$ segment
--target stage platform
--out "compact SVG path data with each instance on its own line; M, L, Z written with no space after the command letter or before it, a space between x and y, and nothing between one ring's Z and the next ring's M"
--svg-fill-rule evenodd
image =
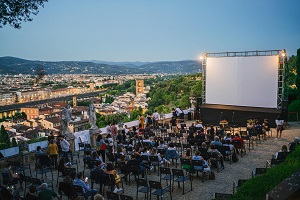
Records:
M203 123L208 124L219 125L220 121L225 119L226 120L230 123L237 124L239 124L239 126L246 126L247 122L247 120L252 119L258 119L261 124L265 118L269 119L269 124L270 122L271 127L275 127L275 120L281 112L281 109L269 108L252 107L236 106L223 105L211 104L202 104L200 107L200 116L199 116Z

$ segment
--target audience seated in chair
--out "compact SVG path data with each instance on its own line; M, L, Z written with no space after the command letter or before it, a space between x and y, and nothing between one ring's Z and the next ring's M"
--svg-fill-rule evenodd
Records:
M36 187L33 185L32 184L29 188L29 190L26 195L25 198L27 200L39 200L38 196L36 194Z
M224 169L223 157L221 153L217 150L213 144L211 145L210 146L210 147L207 152L210 153L216 153L218 156L218 158L217 158L220 163L222 168Z
M114 191L116 193L122 191L124 190L120 187L119 183L121 182L121 177L120 179L119 173L118 175L116 170L115 170L113 165L111 164L113 163L108 163L106 167L105 173L109 175L113 175L115 179L115 183L116 187Z
M48 189L48 184L46 183L44 183L39 187L40 191L38 194L38 198L41 200L52 200L52 197L55 197L60 200L61 198L52 190Z
M77 173L77 176L74 181L73 185L77 185L82 187L83 189L83 193L85 197L89 197L90 196L92 197L98 192L97 189L90 189L90 187L88 183L88 179L83 179L83 174L84 173L81 172Z
M179 157L179 154L175 148L174 149L174 144L172 143L170 143L168 148L166 152L166 158L169 162L170 159L176 159L176 161Z
M210 144L214 145L215 147L218 146L222 146L222 143L220 141L218 136L215 136L214 138L214 142L213 140Z
M3 173L7 174L9 180L6 180L5 181L7 181L8 185L11 182L15 182L19 181L20 185L20 189L23 189L23 175L21 174L13 173L12 168L12 163L10 162L6 164L6 168L3 171ZM4 181L3 179L3 183Z
M202 171L203 170L205 172L210 172L211 170L206 160L205 161L201 155L200 157L200 152L198 151L196 151L194 157L193 155L192 160L199 160L203 161L203 165L202 167L200 166L195 166L194 169L198 171Z
M279 151L274 154L274 158L277 159L278 157L279 152L289 152L289 150L288 150L286 145L283 145Z
M9 200L13 200L14 198L13 194L11 192L7 187L8 186L4 184L0 186L0 199Z

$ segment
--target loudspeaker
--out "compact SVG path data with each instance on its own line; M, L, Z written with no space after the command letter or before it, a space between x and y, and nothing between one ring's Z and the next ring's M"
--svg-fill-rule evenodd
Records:
M282 110L283 110L287 111L288 109L288 100L283 100L282 103Z
M196 107L200 107L202 104L202 98L201 97L197 97L196 100Z

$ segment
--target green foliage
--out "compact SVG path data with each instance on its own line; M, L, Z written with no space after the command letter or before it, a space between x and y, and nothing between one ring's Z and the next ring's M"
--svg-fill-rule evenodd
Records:
M296 83L295 83L298 90L298 98L300 98L300 47L297 51L297 57L295 63L297 76L296 79Z
M70 85L67 84L56 84L58 85L54 85L53 87L54 91L55 89L66 88Z
M14 114L13 119L27 119L27 116L25 112L17 113L19 112L15 113L15 116Z
M43 141L47 140L48 137L41 137L39 138L35 138L27 141L27 144L30 144Z
M163 106L165 105L161 105L157 107L156 107L155 111L156 109L158 113L164 113L164 114L172 112L171 111L171 107Z
M130 121L136 120L139 119L139 116L142 115L142 109L140 106L139 108L133 109L130 114Z
M39 10L38 11L39 7L40 6L44 7L44 2L46 2L49 0L29 0L31 1L25 0L17 0L19 1L13 0L1 0L0 3L0 14L1 12L0 19L0 28L2 28L7 24L8 24L15 28L20 29L21 27L21 22L31 21L33 20L30 16L31 14L36 15L38 14Z
M8 134L3 125L1 125L0 138L0 143L3 143L7 144L8 148L10 147L10 139Z
M100 128L105 127L110 124L116 124L120 122L127 122L131 121L129 117L125 113L106 115L101 115L98 113L96 113L96 119L97 117L96 125Z
M0 150L7 149L10 147L5 143L0 143Z
M300 99L294 101L289 105L288 110L290 112L300 112Z
M112 96L108 95L106 95L105 102L106 103L111 104L114 100L114 98Z
M11 148L12 147L17 147L18 145L15 138L12 138Z
M111 83L103 85L103 88L113 88L119 85L117 84L119 83Z
M288 112L298 112L300 115L300 99L296 100L290 103L288 107ZM296 114L290 114L289 117L289 119L287 120L291 121L295 121L296 119Z
M189 97L192 95L199 97L201 96L202 86L202 82L195 79L201 77L200 73L192 75L184 76L178 76L175 78L167 79L157 82L151 89L148 95L151 99L148 103L148 108L152 113L155 109L156 111L166 113L170 111L172 107L181 107L184 109L190 106L190 102Z
M300 146L299 146L286 158L285 162L284 162L269 169L268 170L266 174L253 178L248 181L242 185L234 195L232 199L235 200L241 200L239 199L248 200L252 199L259 200L264 200L266 197L266 193L271 190L280 183L287 178L300 169Z
M87 108L90 104L90 101L81 101L76 104L79 106L87 106Z

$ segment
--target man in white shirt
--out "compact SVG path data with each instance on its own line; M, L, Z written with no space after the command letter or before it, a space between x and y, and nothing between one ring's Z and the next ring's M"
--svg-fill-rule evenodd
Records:
M158 125L158 121L160 120L160 116L158 112L157 111L156 109L152 116L153 120L153 124L155 129Z
M67 154L70 150L70 144L67 140L62 137L60 137L60 145L62 149L63 155L63 156L67 156Z

